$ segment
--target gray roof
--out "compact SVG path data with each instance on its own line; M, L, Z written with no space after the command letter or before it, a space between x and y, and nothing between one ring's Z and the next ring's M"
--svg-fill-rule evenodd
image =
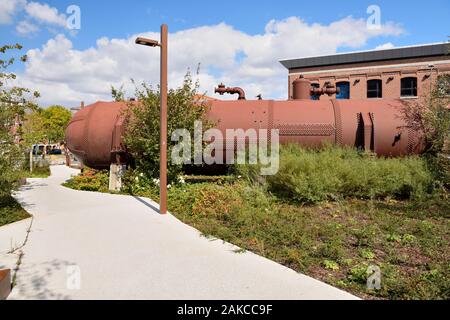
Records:
M280 63L288 69L310 67L355 63L381 61L386 60L402 59L422 57L437 56L448 54L450 50L450 43L437 43L439 44L434 44L415 46L397 48L380 50L375 50L350 53L345 53L323 56L311 57L295 59L281 60Z

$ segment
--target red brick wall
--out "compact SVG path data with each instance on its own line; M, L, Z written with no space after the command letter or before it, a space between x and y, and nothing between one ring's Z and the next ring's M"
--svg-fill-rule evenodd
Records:
M338 69L337 66L327 66L326 69L320 67L319 73L316 73L309 68L307 73L303 73L305 78L310 80L313 83L319 83L322 87L327 81L334 85L340 81L350 81L350 99L367 99L367 81L371 79L382 79L382 90L383 98L400 98L401 78L408 77L417 77L418 97L428 93L430 89L430 81L435 81L440 74L450 74L450 57L445 57L445 60L435 66L432 70L428 67L429 61L423 61L423 65L415 66L403 66L379 68L373 68L373 63L367 66L367 69L362 69L353 70L349 67L344 70L326 72L326 70ZM288 77L289 83L288 93L290 98L292 93L292 82L302 74L302 69L296 69L294 74L290 73ZM335 95L331 96L323 96L319 99L334 99ZM357 68L362 68L360 63Z

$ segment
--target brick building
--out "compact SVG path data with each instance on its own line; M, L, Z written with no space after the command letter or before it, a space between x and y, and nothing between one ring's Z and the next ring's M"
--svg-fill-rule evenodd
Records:
M322 87L327 84L341 88L339 94L330 96L321 96L320 99L358 99L391 98L414 99L430 92L432 83L444 75L450 75L450 48L449 43L439 43L382 50L377 50L293 59L280 61L280 63L288 69L288 90L289 98L292 98L292 82L301 75L310 80L313 86ZM319 99L312 95L311 99Z

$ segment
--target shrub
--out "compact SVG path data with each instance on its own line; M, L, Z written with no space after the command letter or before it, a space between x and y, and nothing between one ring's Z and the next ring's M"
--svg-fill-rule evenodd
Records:
M160 94L159 87L155 89L144 83L141 88L136 88L136 96L140 104L131 104L128 109L127 118L128 123L126 132L124 138L128 149L135 160L136 168L139 172L143 172L148 179L159 178L160 132ZM175 143L171 141L171 134L176 129L187 129L191 134L193 140L194 122L198 120L203 122L203 127L208 128L208 122L205 117L206 111L206 106L199 101L197 93L198 83L194 84L189 73L185 77L184 84L180 88L168 90L168 133L167 144L169 158L172 152L172 148ZM182 164L175 164L169 160L167 170L169 183L174 183L182 172Z
M20 146L10 141L0 141L0 197L5 197L10 195L12 189L18 186L18 183L21 177L22 172L21 169L23 161L22 154ZM0 140L2 137L0 134Z
M22 146L18 143L22 129L19 127L15 127L15 123L18 117L23 118L26 113L36 108L36 105L31 101L39 96L39 92L32 92L28 89L15 86L13 82L17 75L7 70L13 65L15 60L13 56L18 54L7 56L9 50L21 50L22 46L18 44L15 45L8 45L0 46L0 145L0 197L8 197L12 189L16 187L21 176L21 171L24 159ZM22 62L26 62L26 55L19 57Z
M422 132L424 136L425 156L428 166L433 173L435 180L448 189L450 189L450 138L449 134L450 130L450 97L449 93L450 83L450 75L440 75L430 93L413 102L404 101L403 112L403 117L408 127L417 132Z
M266 177L265 182L268 190L280 197L304 203L313 203L325 200L333 200L344 197L356 197L365 199L384 198L389 197L401 199L422 197L430 190L432 183L432 177L423 160L416 156L401 158L378 158L350 147L343 147L325 146L319 150L305 149L293 144L284 146L280 149L280 167L277 174ZM244 165L238 168L238 172L250 180L255 181L255 166Z
M153 193L159 194L159 179L155 178L151 178L143 173L136 170L130 169L127 170L122 178L122 186L121 191L128 194L135 195L142 195L155 194Z
M109 181L108 172L107 170L94 170L89 168L85 168L82 174L76 176L67 181L62 185L76 190L93 191L104 192L108 192Z

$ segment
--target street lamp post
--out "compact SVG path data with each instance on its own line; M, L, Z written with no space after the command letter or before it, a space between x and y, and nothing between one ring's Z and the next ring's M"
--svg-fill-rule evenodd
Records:
M167 62L168 44L167 46L168 38L168 28L166 24L161 24L161 38L160 42L154 40L141 37L138 37L135 42L136 44L154 47L159 46L161 54L160 59L160 214L167 214L167 92L168 88L167 81Z

